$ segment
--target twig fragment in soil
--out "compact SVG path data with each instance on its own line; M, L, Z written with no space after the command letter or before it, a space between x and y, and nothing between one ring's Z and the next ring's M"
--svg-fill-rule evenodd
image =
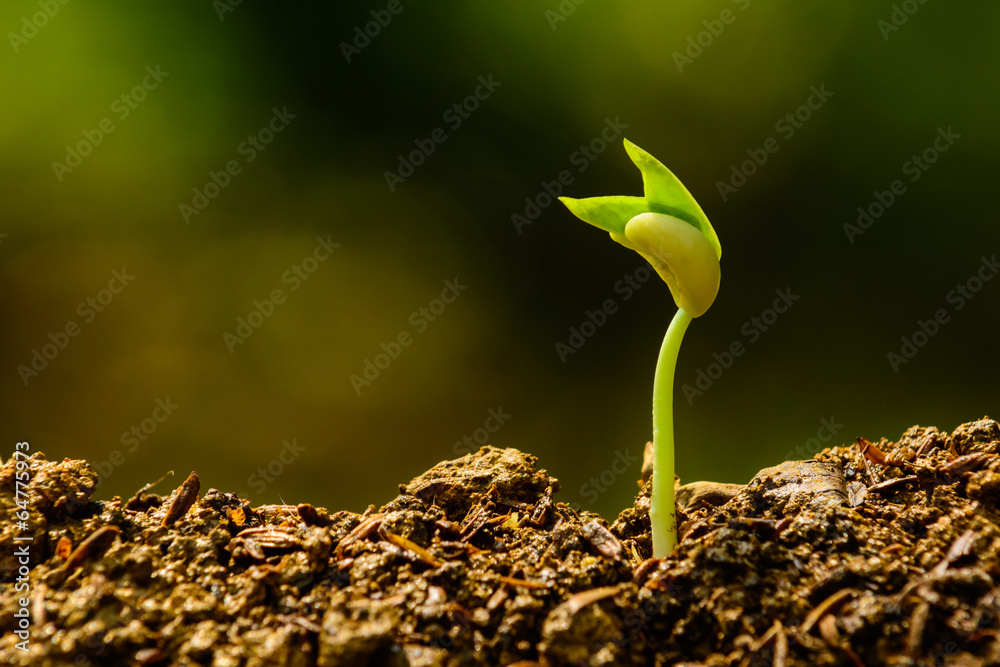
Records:
M488 612L493 612L505 602L509 596L506 586L502 586L497 588L486 603L486 608Z
M138 650L135 654L135 661L140 665L153 665L162 664L166 658L159 647L152 647Z
M139 489L124 505L124 509L138 511L141 506L145 493L168 477L174 474L174 470L170 470L154 482L148 483Z
M39 583L32 594L32 620L40 626L44 626L47 622L46 606L45 602L51 592L45 584Z
M869 486L879 483L879 479L872 468L870 460L865 454L863 450L863 446L859 441L858 444L860 453L859 458L865 473Z
M515 511L506 514L498 515L491 518L485 524L490 526L507 525L513 530L517 529L519 522L519 513Z
M440 535L444 536L445 534L453 536L460 536L462 528L460 524L446 519L437 519L434 523L437 528Z
M889 457L875 444L862 437L857 437L857 443L861 450L861 454L868 460L879 465L895 467L902 467L904 464L902 460L895 457Z
M951 545L943 558L929 571L927 575L919 579L912 580L897 593L897 600L901 602L915 589L922 593L926 593L930 584L944 575L951 564L963 557L969 555L976 536L973 530L967 529Z
M620 542L608 529L603 526L596 520L592 520L582 526L581 533L596 549L601 555L611 560L622 561L623 548Z
M890 494L909 484L917 482L919 477L913 475L887 480L873 485L867 488L869 493Z
M926 453L927 453L936 445L936 441L934 437L926 435L921 438L920 444L915 453L915 457L919 459L921 457Z
M265 549L275 551L293 551L301 549L303 545L300 539L289 532L273 527L259 527L245 529L235 536L231 542L232 554L235 559L244 559L248 558L260 561L266 560Z
M536 503L530 518L530 522L535 526L540 527L547 523L550 517L552 510L552 496L554 491L551 485L546 488L545 493Z
M506 576L497 576L495 580L508 585L534 589L547 589L551 588L552 584L548 582L537 582Z
M918 659L922 651L923 638L930 607L928 602L922 600L916 607L912 613L909 620L909 630L907 638L907 653L911 658Z
M344 557L344 549L355 542L365 539L377 531L380 526L384 516L383 514L374 514L365 519L340 541L335 551L336 557L341 561Z
M773 663L772 667L786 667L789 648L787 635L780 626L780 621L776 621L779 627L775 639L775 649Z
M636 585L641 587L649 577L654 569L663 561L662 559L650 558L644 561L634 570L633 577L633 581Z
M70 574L83 564L87 560L100 558L114 542L121 532L117 526L108 525L100 528L89 535L69 556L59 571L66 575Z
M809 633L818 621L826 614L830 612L846 600L846 598L856 593L855 589L851 588L844 588L830 595L807 615L800 628L802 633Z
M402 549L411 553L421 561L433 567L440 567L444 562L419 545L405 537L387 530L383 526L379 526L378 530L379 536L394 545Z
M58 559L64 561L69 557L73 550L72 547L72 540L67 536L63 536L58 541L55 550L55 554Z
M865 667L860 658L853 650L848 642L842 637L837 628L837 618L831 614L825 614L817 625L821 637L827 644L843 652L852 662L857 667Z
M195 471L192 471L188 477L181 485L178 489L172 502L163 518L162 525L168 527L184 516L190 507L196 502L200 488L200 481Z
M938 468L938 472L945 476L952 477L960 475L964 473L981 469L997 458L996 454L988 454L981 452L977 452L961 456L945 464Z
M298 517L298 513L295 506L289 505L272 505L263 505L253 508L253 512L261 518L271 522L288 523L295 523Z
M322 627L319 625L302 616L283 614L278 616L278 619L284 621L285 623L297 625L310 632L318 635L318 634L322 633Z
M841 637L839 632L836 627L836 617L831 614L826 614L817 624L820 636L831 646L839 646L841 643Z
M952 563L961 558L970 554L975 537L975 531L968 529L953 542L945 556L933 569L931 573L935 575L943 574Z
M617 586L605 586L584 591L574 594L570 598L560 605L569 611L570 615L574 615L586 606L615 595L619 590Z
M886 556L901 550L905 547L903 544L897 542L890 545L886 547L879 551L879 555Z
M461 525L461 539L465 541L469 540L485 526L496 513L496 505L499 498L495 483L487 492L483 494L478 503L470 509L467 515Z
M446 557L450 559L455 558L462 553L469 555L475 555L486 551L466 542L458 541L448 541L442 540L437 543L438 548L444 551ZM450 549L456 550L454 554L450 554L446 551Z
M751 663L755 665L760 663L752 659L773 640L777 641L779 635L783 640L783 647L779 654L779 647L776 645L772 662L772 667L784 667L787 661L788 647L787 636L785 635L783 626L780 620L775 620L774 624L758 639L750 649L749 653L741 662L739 667L750 667Z
M430 481L426 481L416 485L409 491L412 495L423 501L432 501L442 492L446 490L463 484L465 480L461 477L453 476L454 477L438 478ZM407 489L406 484L400 484L400 493L405 493Z

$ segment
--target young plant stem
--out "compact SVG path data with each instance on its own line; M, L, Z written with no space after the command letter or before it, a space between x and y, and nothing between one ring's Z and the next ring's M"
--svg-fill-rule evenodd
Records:
M673 389L676 362L683 337L693 317L684 310L679 308L668 328L660 351L654 376L653 401L653 484L651 497L650 514L654 558L666 558L671 554L677 543L677 534L674 480Z

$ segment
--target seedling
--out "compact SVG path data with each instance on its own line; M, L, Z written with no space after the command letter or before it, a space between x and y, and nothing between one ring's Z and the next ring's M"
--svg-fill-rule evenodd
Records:
M701 208L681 182L657 159L626 139L624 143L627 153L642 173L644 188L644 197L609 196L580 199L559 197L572 213L584 221L610 233L613 240L637 252L648 261L666 283L678 308L668 328L660 351L654 376L653 401L653 434L654 456L650 514L654 558L664 558L672 552L677 542L676 510L674 492L673 381L680 344L691 320L704 314L714 301L719 289L721 248L717 235Z

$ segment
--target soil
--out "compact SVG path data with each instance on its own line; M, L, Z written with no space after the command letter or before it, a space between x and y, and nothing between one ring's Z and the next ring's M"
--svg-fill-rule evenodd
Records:
M897 442L866 441L822 451L811 461L786 462L759 472L747 486L695 483L678 488L681 542L670 559L650 559L648 483L614 523L555 501L559 483L520 450L489 448L437 466L401 487L397 499L361 514L302 505L250 507L246 500L213 488L203 492L194 473L166 498L143 489L130 499L92 500L98 477L85 461L50 462L40 452L27 457L27 509L16 505L16 460L0 466L0 664L18 665L409 666L534 665L847 666L1000 665L1000 425L986 417L947 433L921 426L908 429ZM17 527L17 511L28 511L27 527Z

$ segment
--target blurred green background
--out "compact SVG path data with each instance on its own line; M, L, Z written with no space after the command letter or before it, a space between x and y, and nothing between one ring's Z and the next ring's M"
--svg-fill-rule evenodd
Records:
M97 497L129 494L173 468L179 475L157 489L165 494L194 468L207 486L242 492L256 504L303 501L356 511L391 500L399 483L470 448L462 438L528 450L564 484L561 498L612 517L634 497L642 445L650 436L650 390L658 346L675 308L663 283L652 279L630 295L618 281L642 268L642 260L546 200L544 187L566 170L567 195L640 194L641 179L620 145L624 135L661 159L686 183L713 222L724 246L722 290L712 310L692 324L680 356L676 405L678 472L684 480L747 481L756 470L815 447L817 431L831 444L898 435L913 423L947 429L989 413L996 418L1000 280L987 280L969 301L952 293L998 251L996 161L1000 140L998 4L843 2L822 5L748 0L684 4L583 2L437 3L405 0L367 3L96 3L4 2L0 137L2 360L0 419L4 458L21 439L53 458L87 458L106 475ZM565 363L555 349L609 298L615 310ZM888 360L940 308L948 319L907 364ZM905 188L862 235L844 232L896 179ZM434 148L402 183L385 177L440 128ZM789 289L799 300L762 330L777 289ZM703 394L686 401L681 385L695 386L700 371L716 375ZM448 279L467 286L451 303L435 302ZM746 350L724 369L710 366L736 341ZM318 237L340 244L325 261L311 261ZM393 359L376 357L405 331L411 342ZM390 362L368 386L359 383L367 361ZM225 341L247 317L259 324L244 341ZM276 289L283 300L268 317L253 314ZM750 174L735 192L719 193L736 168ZM905 163L930 148L926 172Z

